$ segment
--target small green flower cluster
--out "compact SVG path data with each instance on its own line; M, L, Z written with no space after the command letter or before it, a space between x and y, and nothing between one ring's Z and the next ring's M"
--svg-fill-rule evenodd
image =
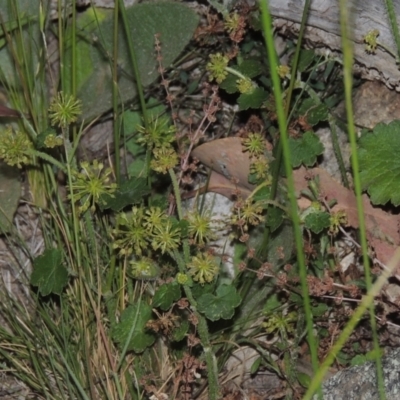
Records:
M367 53L375 54L378 44L378 43L377 39L380 33L379 30L375 29L370 31L364 36L365 49Z
M211 219L209 215L201 214L197 211L189 213L186 218L189 223L188 230L189 236L193 241L196 244L203 246L208 242L216 238L211 223Z
M268 317L267 321L262 324L264 329L265 329L268 335L274 332L278 332L285 337L295 332L295 327L297 320L297 312L290 312L286 314L282 313L275 313L269 316Z
M250 169L250 173L255 175L257 181L261 180L266 181L272 181L272 178L269 172L269 163L265 155L266 146L265 145L265 140L260 133L250 133L247 138L242 139L242 145L245 152L249 152L251 160Z
M243 234L249 230L249 226L256 226L263 222L264 218L263 211L264 211L262 202L258 201L255 201L251 198L244 200L240 200L235 203L231 217L231 224L239 227Z
M339 231L340 226L345 226L347 223L347 215L345 211L341 210L339 210L339 211L335 213L331 213L330 218L330 222L329 233L333 235L336 235Z
M130 275L138 279L149 279L158 269L153 252L158 251L162 254L171 254L181 246L183 233L176 219L170 217L158 207L143 207L133 207L130 213L123 212L117 215L116 227L112 232L114 242L112 247L119 250L119 256L133 256L134 260L130 260ZM189 275L194 280L202 284L213 281L220 270L214 256L204 251L194 256L189 264L187 273L179 273L177 277L179 283L185 284L190 280ZM188 234L198 243L204 243L211 238L212 232L207 219L198 215L194 215L188 219Z
M153 156L150 166L154 171L165 174L170 169L174 167L178 164L179 160L178 154L173 147L172 144L175 140L176 129L174 125L170 125L170 119L166 116L160 116L162 117L155 118L151 120L148 127L140 126L137 128L140 136L137 142L145 145L152 152Z
M140 256L148 252L149 244L153 250L160 250L162 254L169 253L178 248L181 242L181 231L176 221L168 216L158 207L133 207L130 213L118 213L116 227L113 231L114 241L113 247L119 250L120 255L129 255L133 254Z
M60 91L52 101L49 108L49 114L51 122L53 126L58 126L63 129L67 128L71 124L77 121L78 116L82 114L82 108L81 101L76 99L73 95L67 95Z
M244 77L245 78L241 78L236 81L236 85L239 92L243 94L249 94L253 93L256 87L257 87L254 83L250 78Z
M104 168L104 164L94 160L92 164L85 162L81 162L81 171L72 171L72 184L69 188L70 193L67 198L77 201L81 201L81 205L79 208L79 212L83 213L90 207L92 212L95 210L96 204L100 204L103 195L108 195L112 196L117 187L116 183L111 183L111 176L112 172L111 168Z
M133 278L138 279L148 280L152 280L158 277L160 272L160 269L156 262L151 259L147 257L142 257L137 260L132 260L129 262L130 268L128 272Z
M220 53L210 54L210 62L206 65L206 69L209 71L210 75L209 79L211 80L215 79L217 83L221 83L227 76L229 72L225 69L228 67L229 59L227 56L224 56Z
M283 79L289 77L290 71L290 70L289 66L285 65L279 65L277 68L278 74L282 80Z
M219 265L217 264L216 257L211 254L206 252L202 252L192 257L192 259L188 266L189 273L192 277L194 281L197 281L201 284L210 283L215 279L219 272Z
M17 166L18 168L22 168L22 166L28 164L32 162L31 151L32 153L33 148L32 144L27 135L19 131L15 131L9 126L0 133L0 158L4 160L4 162L11 166Z
M244 147L244 151L249 153L251 157L256 157L263 156L265 151L265 141L261 134L259 133L250 133L247 137L247 138L242 139L242 146Z
M209 63L206 66L207 71L210 73L209 80L215 79L218 84L222 83L230 73L238 77L236 81L236 86L238 91L242 94L252 94L257 87L257 84L248 77L244 75L239 71L233 68L228 67L229 59L227 56L223 56L220 52L215 54L211 54Z
M230 33L235 31L239 29L240 27L240 16L237 12L233 12L235 13L228 14L225 18L224 26L226 30Z
M46 148L54 148L62 145L64 141L63 140L62 136L57 136L53 134L48 134L50 135L47 135L44 141L44 144Z

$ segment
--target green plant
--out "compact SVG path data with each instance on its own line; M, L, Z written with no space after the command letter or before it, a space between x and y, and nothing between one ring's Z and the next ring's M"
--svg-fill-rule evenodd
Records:
M212 9L201 17L183 4L168 2L139 4L128 9L118 0L113 11L91 8L77 16L75 8L54 23L39 1L17 1L0 10L7 17L1 32L0 77L14 108L22 111L18 120L0 128L0 156L2 162L25 171L34 195L32 202L40 217L44 244L39 254L28 251L9 220L18 200L14 197L0 222L3 232L29 254L34 269L30 274L29 308L24 309L11 291L2 293L0 311L8 325L0 330L0 363L41 398L198 398L218 399L223 393L220 376L235 347L251 346L258 354L250 372L266 367L284 379L288 396L309 398L321 383L322 375L336 356L348 363L357 359L355 340L344 342L356 329L356 316L365 324L364 311L370 307L378 372L380 368L376 322L372 302L390 272L377 278L366 267L365 275L348 278L341 270L339 244L350 236L345 227L360 229L364 264L368 267L367 236L382 215L362 203L361 188L368 190L374 204L399 203L393 189L397 180L379 179L393 170L393 163L382 164L382 158L395 158L397 121L360 137L358 154L354 130L349 131L354 154L353 169L356 196L315 167L325 148L315 131L321 125L335 126L336 120L331 108L341 100L340 64L336 59L300 48L310 2L306 2L299 43L287 42L288 65L281 65L275 53L271 19L265 2L259 9L240 4L228 7L211 1ZM87 161L78 150L81 139L96 119L112 111L115 157ZM203 172L198 160L213 171L205 181L205 188L234 196L229 216L218 222L200 197L191 210L184 203L196 173ZM55 76L45 75L49 32L56 36L60 63ZM296 360L309 351L316 379L311 380L297 371ZM350 55L344 38L344 84L347 102L351 95ZM2 182L2 190L19 190L16 170L2 164L2 174L12 179L12 189ZM345 187L349 184L334 132L331 136ZM360 308L345 308L338 302L345 294L355 300L364 295ZM230 124L224 123L222 103L237 106ZM216 245L223 224L228 231L225 245ZM375 33L366 38L371 53L377 45ZM133 156L133 162L120 159L120 149ZM228 240L234 244L230 261L227 248ZM376 241L390 240L386 230ZM346 38L346 15L341 15ZM272 339L267 351L262 340ZM327 359L319 368L318 356ZM228 260L234 264L233 272L228 270ZM152 85L158 79L162 86Z

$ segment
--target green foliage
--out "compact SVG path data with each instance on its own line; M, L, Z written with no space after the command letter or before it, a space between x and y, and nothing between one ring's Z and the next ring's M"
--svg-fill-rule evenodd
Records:
M400 149L400 121L394 121L389 124L378 124L372 132L362 135L359 141L359 152L360 174L363 189L369 193L372 203L383 205L390 201L397 207L400 203L400 193L398 189L400 184L400 163L398 155L398 149Z
M180 60L176 60L192 36L199 19L185 4L166 2L139 4L126 11L144 92L145 109L114 115L115 162L111 153L109 170L104 159L87 162L75 155L89 120L123 102L127 108L138 95L123 25L118 26L119 49L114 49L113 26L116 16L110 11L91 8L79 14L76 32L67 14L57 23L40 20L43 30L47 23L59 36L63 59L59 91L49 109L47 100L31 95L31 87L47 91L46 80L34 82L46 68L34 58L45 54L35 17L22 18L22 26L33 28L37 54L11 72L10 82L17 84L26 99L44 106L41 114L32 113L28 102L17 108L32 115L7 129L0 140L1 158L30 172L41 171L44 183L41 188L48 202L43 209L46 243L57 243L58 250L50 250L35 260L31 284L38 287L37 309L45 309L46 357L33 362L33 373L24 380L45 398L53 394L39 388L36 364L54 373L62 398L78 397L88 389L105 398L150 396L149 389L159 388L164 368L190 377L184 382L189 397L197 361L206 360L210 400L219 398L216 353L219 367L241 343L254 343L259 355L249 371L255 373L267 363L281 373L254 339L261 332L260 316L265 316L264 333L277 337L270 350L282 355L289 388L309 385L306 377L296 374L290 358L296 359L300 346L304 345L306 283L313 295L311 330L322 338L328 337L326 314L342 317L330 303L325 303L324 295L332 296L336 287L322 278L338 278L337 270L327 269L336 259L334 238L346 215L329 213L315 179L310 181L308 195L315 203L299 216L295 198L283 183L278 142L284 143L286 126L293 137L288 141L293 167L314 165L324 148L310 126L334 121L327 105L337 101L328 78L337 71L334 59L316 56L312 50L301 50L297 72L288 67L295 64L293 43L287 43L288 65L266 65L265 43L251 29L261 27L257 10L248 15L239 7L229 15L229 6L213 4L224 12L200 27L188 53ZM236 199L229 215L222 220L213 218L199 196L196 211L186 211L182 203L197 171L202 171L190 151L200 142L209 140L222 135L240 134L242 149L224 147L214 159L215 170L233 169L229 189ZM219 94L228 93L222 100L233 106L232 131L226 130ZM133 158L125 176L119 173L118 150L127 150ZM77 77L78 92L82 104L69 95L73 75ZM166 69L175 61L172 71L162 70L161 88L148 88L160 76L160 65ZM163 391L176 392L178 381L162 381ZM28 65L28 81L20 85L15 70L23 72ZM69 192L65 199L59 193L59 174ZM72 44L77 46L77 70L72 71ZM287 101L289 120L276 124ZM212 242L220 237L219 225L227 231L224 245ZM9 18L8 26L17 37L18 19ZM303 225L295 229L304 236L294 237L294 222L301 216ZM307 276L301 266L301 256L307 255ZM9 217L14 213L18 196L5 214ZM273 101L271 93L280 88L285 91ZM83 106L82 129L75 123ZM62 356L62 364L48 357L55 353ZM117 91L113 91L112 75L117 76ZM231 260L228 242L236 247ZM233 176L239 169L245 179ZM162 33L156 46L154 35ZM318 346L317 339L306 344ZM77 43L70 43L75 32ZM288 209L290 199L296 207ZM187 368L187 353L192 358ZM224 266L232 261L232 270ZM89 364L90 372L81 368Z
M42 296L46 296L52 293L60 295L68 282L68 272L62 263L62 252L57 249L47 249L43 254L35 259L33 265L33 271L30 278L30 282L33 286L37 286Z
M180 54L191 38L198 22L198 17L193 11L183 4L170 2L152 2L135 5L127 9L127 18L131 35L134 40L138 66L143 86L149 86L158 76L158 64L155 54L155 33L159 34L162 47L163 66L168 67ZM82 101L84 119L90 119L112 108L112 77L110 65L113 52L113 35L114 29L112 11L108 12L97 10L86 14L78 20L78 29L80 33L80 39L77 44L77 52L79 68L78 81L78 96ZM120 23L119 28L118 64L121 71L118 82L120 101L125 102L136 97L137 89L134 80L124 27ZM71 47L68 46L66 56L66 71L70 71Z
M330 215L328 212L322 211L316 211L310 213L306 216L304 221L305 223L305 227L313 232L317 234L321 233L324 230L330 227Z
M317 124L322 121L326 121L329 115L329 111L326 105L320 102L318 102L312 98L308 98L303 101L299 110L299 115L306 115L307 119L307 122L313 126Z
M140 353L153 344L155 340L155 336L147 332L146 325L152 317L152 307L142 302L140 303L128 306L121 314L120 322L116 324L112 327L111 334L114 341L122 348L128 343L127 349L135 351L136 353Z
M314 62L315 58L315 50L305 49L301 51L298 63L298 68L299 72L303 72Z
M104 194L101 199L100 206L101 210L110 209L119 212L125 207L129 205L136 204L140 203L144 197L150 194L150 190L148 187L146 179L142 178L134 177L121 183L113 194L113 196L107 195L109 194Z
M238 101L239 108L242 112L242 110L247 110L250 108L260 108L263 103L267 100L268 96L268 93L262 88L259 87L255 88L253 92L249 93L243 93L239 96Z
M18 169L7 165L0 161L0 232L5 233L9 231L12 225L14 215L17 209L20 197L21 189L20 173Z
M173 330L172 335L172 339L177 342L178 342L184 339L187 334L189 330L189 322L186 320L182 320L184 321L181 321L178 327Z
M231 67L233 71L237 71L239 74L237 75L231 72L231 73L226 72L225 77L219 86L227 92L231 94L239 92L237 84L238 82L238 78L241 76L251 79L256 77L260 75L263 71L263 67L261 63L257 60L251 59L247 59L242 61L239 65L234 65Z
M273 293L268 296L267 300L264 305L263 310L264 313L268 313L272 312L281 306L281 302L277 293Z
M359 354L352 358L350 362L351 367L352 366L361 365L369 361L374 361L378 358L376 357L382 357L384 354L384 352L381 348L377 356L377 352L374 350L372 350L365 354Z
M317 305L312 308L313 315L316 317L319 317L326 313L329 309L329 308L326 304L322 303L318 303Z
M289 142L290 152L292 158L291 162L293 167L296 168L303 164L309 167L313 166L316 162L317 156L322 154L324 148L317 135L310 131L306 131L300 139L289 138Z
M158 307L162 310L165 311L169 309L175 301L179 300L181 296L181 288L179 284L175 283L171 283L167 284L164 284L159 287L155 293L153 298L152 307Z
M250 371L250 372L252 375L256 373L259 369L262 362L262 358L260 357L258 357L253 363L251 366Z
M30 58L28 68L39 65L39 55L35 43L40 43L40 34L38 22L38 13L40 4L40 0L17 0L15 1L0 1L0 14L5 24L4 27L18 31L21 26L22 39L26 47L26 51ZM21 81L18 74L12 55L7 46L2 47L6 40L2 34L3 38L0 42L0 73L0 78L10 86L20 86ZM17 35L10 35L15 47L17 44ZM31 73L35 76L32 68ZM0 28L3 33L3 26ZM20 21L23 26L19 25Z
M275 231L280 227L283 222L285 213L284 212L281 208L271 206L271 207L268 208L267 221L266 225L270 228L271 232Z
M311 381L311 380L310 376L304 373L299 372L297 375L297 378L299 382L303 387L307 388L309 385Z
M234 313L234 309L241 303L241 299L235 288L231 286L226 285L222 285L217 288L215 295L208 293L202 295L197 301L198 305L198 310L202 313L209 319L212 321L216 321L220 319L231 319Z

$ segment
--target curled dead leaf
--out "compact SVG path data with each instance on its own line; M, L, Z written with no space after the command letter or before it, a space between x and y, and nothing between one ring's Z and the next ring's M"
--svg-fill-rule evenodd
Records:
M370 245L374 248L377 258L386 265L392 257L396 249L400 244L400 236L399 232L400 220L400 216L391 214L379 208L373 206L367 195L363 195L363 206L368 240ZM295 186L297 192L307 189L310 176L319 176L321 194L329 201L334 199L338 202L332 209L333 213L341 210L345 211L347 216L347 225L357 229L359 225L357 210L356 199L354 192L346 188L329 175L326 171L320 168L306 169L303 167L293 171ZM302 207L308 206L303 197L302 202L298 202L299 206Z
M242 148L241 139L237 137L230 137L207 142L194 149L192 156L196 158L202 163L214 171L222 175L230 181L236 181L238 186L238 187L247 189L251 191L255 186L248 183L248 178L250 167L250 161L248 153L243 153Z
M203 144L195 149L191 154L214 172L208 190L230 197L235 190L241 190L244 198L255 188L248 181L250 166L249 154L242 151L241 138L231 137L213 141ZM359 226L355 193L346 188L329 175L325 170L318 168L307 169L303 167L293 171L296 192L299 194L298 205L300 209L306 209L311 203L305 198L300 196L300 192L308 188L308 180L310 176L319 176L321 194L329 201L334 199L338 202L331 211L335 212L342 210L346 212L348 226L357 229ZM363 202L368 241L373 248L378 259L383 263L387 264L400 244L400 216L391 214L372 205L367 195L363 195ZM218 177L215 173L223 175L227 180Z

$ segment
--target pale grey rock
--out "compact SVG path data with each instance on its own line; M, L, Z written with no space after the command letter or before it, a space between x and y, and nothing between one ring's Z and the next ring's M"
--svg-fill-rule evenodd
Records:
M324 400L336 400L340 399L351 400L371 400L380 399L377 382L376 371L376 362L368 362L360 366L357 366L346 369L339 372L325 382L322 387ZM384 383L385 395L388 400L400 399L400 349L394 349L389 352L382 360ZM312 400L317 400L319 396L315 395Z

